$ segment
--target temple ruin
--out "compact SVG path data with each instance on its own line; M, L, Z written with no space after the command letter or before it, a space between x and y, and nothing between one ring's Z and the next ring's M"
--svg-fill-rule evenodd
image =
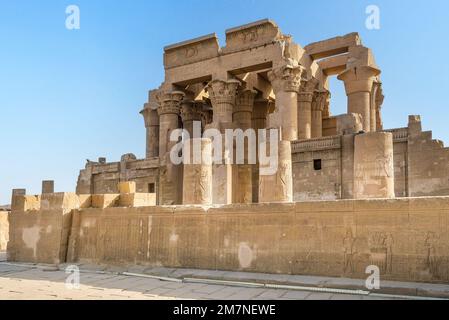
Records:
M55 193L53 181L44 181L42 194L30 196L20 188L13 192L7 260L48 263L84 263L140 265L355 277L365 277L366 266L379 265L383 279L445 282L449 280L449 150L428 131L422 131L420 116L410 115L407 127L390 129L383 128L382 107L384 96L380 70L370 49L365 47L357 33L321 41L302 47L269 19L226 30L226 45L220 48L216 34L212 34L164 47L165 80L159 88L150 91L141 113L146 129L146 156L143 160L128 152L117 162L107 162L105 158L89 161L79 175L76 193ZM192 135L198 125L202 133L211 128L221 133L228 129L278 129L278 168L272 175L262 174L263 163L241 164L226 163L174 164L169 155L176 143L169 138L176 129L184 129ZM343 81L347 96L347 114L333 116L329 87L330 76ZM194 137L183 143L198 143L201 156L212 158L211 139ZM224 158L231 156L221 149Z

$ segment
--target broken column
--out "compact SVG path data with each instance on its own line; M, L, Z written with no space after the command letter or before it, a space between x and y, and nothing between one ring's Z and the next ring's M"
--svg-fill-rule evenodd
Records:
M47 194L54 193L54 181L52 180L45 180L43 181L42 182L42 194Z
M393 138L392 133L386 132L369 132L371 133L360 134L355 136L354 149L354 199L383 198L395 198L394 185L393 143Z
M159 148L160 170L160 199L159 203L163 205L170 205L181 204L182 200L182 164L174 164L170 158L170 152L177 143L177 141L170 141L170 136L172 132L180 127L180 104L184 96L184 93L179 91L170 91L164 93L160 98L160 104L158 111L160 123L159 132Z
M231 204L233 195L232 190L233 185L232 178L232 159L229 158L230 155L225 148L225 130L235 128L234 124L232 123L233 111L236 101L237 90L240 84L239 80L217 80L219 79L210 81L207 87L207 91L213 107L213 122L207 128L218 130L221 134L222 142L222 160L221 164L213 164L212 169L213 170L212 179L213 192L212 196L214 204Z
M362 115L363 121L363 128L365 132L370 132L371 128L371 116L370 112L371 108L371 101L372 87L376 77L380 74L380 70L369 66L361 66L348 69L339 75L337 79L344 81L346 93L348 98L348 113L357 113Z
M212 144L210 139L202 138L194 138L186 141L184 145L189 151L185 148L184 157L183 184L189 187L183 188L183 205L212 205Z

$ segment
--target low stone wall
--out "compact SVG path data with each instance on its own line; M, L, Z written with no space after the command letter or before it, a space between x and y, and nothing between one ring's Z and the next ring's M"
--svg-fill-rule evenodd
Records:
M449 197L387 200L351 200L286 204L237 205L205 209L198 207L165 207L88 209L74 210L68 257L68 262L83 262L113 264L138 264L154 266L233 270L275 273L355 277L366 278L365 270L368 265L379 265L383 279L414 281L449 282Z
M6 251L9 238L9 229L8 216L9 212L7 211L0 211L0 252L2 251Z
M95 208L82 204L72 210L66 211L49 210L13 211L11 217L11 238L9 259L15 261L89 263L120 265L136 265L247 271L288 274L296 274L366 278L365 270L368 265L377 265L381 271L382 279L449 283L449 197L378 200L349 200L279 204L232 205L218 208L156 206L148 207L117 207Z

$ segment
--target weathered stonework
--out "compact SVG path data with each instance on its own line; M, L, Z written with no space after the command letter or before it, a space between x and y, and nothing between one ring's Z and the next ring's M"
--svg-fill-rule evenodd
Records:
M263 20L226 31L226 45L220 49L215 33L164 48L165 79L159 88L151 91L142 111L146 130L146 158L138 159L132 154L124 154L118 162L89 161L79 175L76 194L54 193L53 183L44 183L42 195L27 195L23 189L13 191L8 249L8 260L46 263L85 262L213 269L333 276L365 277L366 266L375 264L380 267L383 279L415 281L449 282L449 232L447 225L449 206L449 150L429 132L422 132L420 116L410 116L408 126L404 128L384 129L381 115L384 93L379 68L370 49L364 47L358 34L354 33L310 44L303 48L281 32L273 21ZM200 157L210 159L212 155L212 140L193 136L196 127L203 133L210 128L222 133L227 129L279 129L277 141L266 141L279 144L275 173L264 175L267 163L196 163L175 164L170 159L170 153L179 141L169 141L173 130L184 129L191 135L183 140L185 146L195 140L200 142ZM347 112L342 115L331 115L329 79L332 75L344 82L347 98ZM231 161L230 150L213 150ZM182 156L190 159L190 155L183 148ZM0 251L5 240L0 232Z

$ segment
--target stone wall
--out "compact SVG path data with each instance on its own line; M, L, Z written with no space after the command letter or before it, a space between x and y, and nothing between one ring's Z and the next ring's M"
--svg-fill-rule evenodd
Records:
M7 211L0 211L0 252L2 251L6 251L9 238L9 229L8 216L9 212Z
M96 208L81 199L78 207L72 210L54 209L45 209L26 211L13 210L11 217L11 239L8 251L10 261L57 263L67 261L119 265L137 265L246 271L365 278L365 267L373 264L380 267L383 279L393 280L449 282L449 197L433 197L380 200L348 200L275 204L236 205L208 208L188 206L116 207Z

